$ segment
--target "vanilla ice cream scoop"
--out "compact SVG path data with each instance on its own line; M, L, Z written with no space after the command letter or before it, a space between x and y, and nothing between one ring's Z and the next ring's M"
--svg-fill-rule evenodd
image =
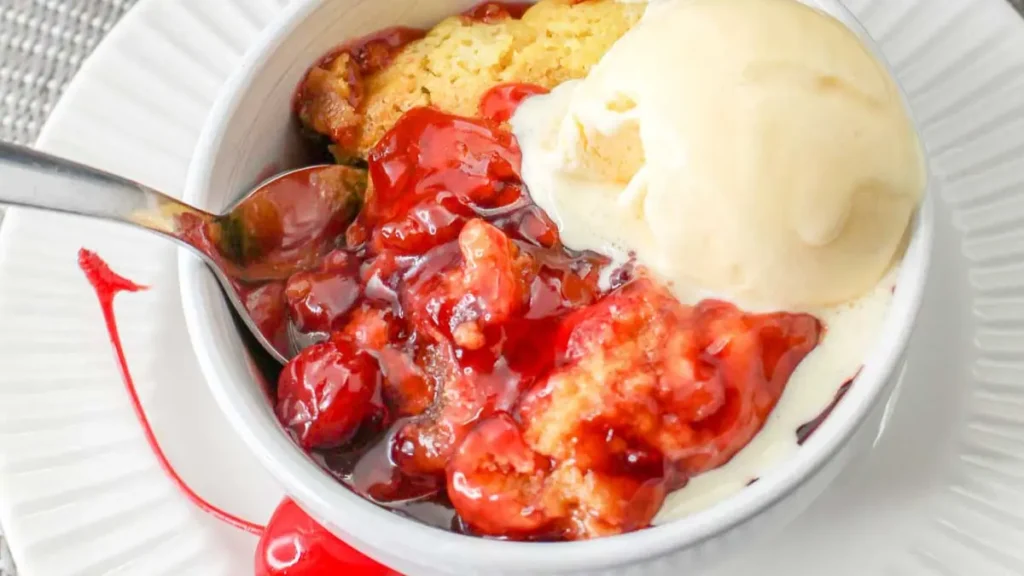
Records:
M612 47L585 79L561 85L550 94L526 101L511 122L524 154L523 173L533 199L555 219L568 246L622 257L631 256L670 284L683 301L716 295L755 309L811 309L851 300L873 289L898 255L907 229L926 184L920 145L896 84L885 67L852 31L830 16L792 0L659 0L650 5L644 18Z

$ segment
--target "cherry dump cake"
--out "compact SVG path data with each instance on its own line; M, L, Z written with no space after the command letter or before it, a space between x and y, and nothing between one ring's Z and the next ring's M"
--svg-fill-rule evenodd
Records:
M313 64L295 93L294 112L305 134L331 153L346 177L298 175L289 185L322 187L325 197L355 198L358 206L332 233L326 254L285 280L246 284L251 309L266 334L301 333L315 340L283 367L273 393L277 416L296 442L344 485L375 503L432 524L473 535L519 540L581 540L649 527L669 497L717 471L740 467L741 488L760 472L737 457L762 431L795 373L829 381L815 398L820 410L862 362L867 341L850 344L849 312L827 306L869 307L874 323L889 302L879 295L871 304L786 300L784 306L748 306L748 296L773 295L770 287L742 287L743 298L730 298L730 282L747 282L745 260L729 261L731 246L707 239L716 234L743 237L729 213L710 201L705 212L689 203L685 221L727 265L721 273L699 298L683 290L686 263L700 255L685 235L659 231L658 200L670 169L646 115L665 100L641 89L607 92L610 70L645 28L658 29L646 4L604 0L544 0L534 5L486 3L426 31L394 27L345 44ZM795 224L798 240L769 238L765 245L788 247L793 265L823 266L825 246L877 213L855 209L826 231ZM887 295L897 248L883 235L861 255L856 272ZM811 420L785 409L778 418L796 449L798 426ZM774 90L794 72L769 70L764 91ZM899 196L892 221L908 220L914 206ZM689 251L674 253L658 242L679 237ZM693 0L691 10L716 11L712 1ZM834 99L829 83L809 86ZM788 223L768 226L781 238ZM836 362L838 345L853 351ZM763 168L760 155L744 167ZM359 193L332 195L332 187ZM733 0L729 6L765 0Z

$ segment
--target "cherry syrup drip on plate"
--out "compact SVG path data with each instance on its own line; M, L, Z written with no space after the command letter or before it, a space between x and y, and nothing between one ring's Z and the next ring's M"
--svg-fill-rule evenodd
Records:
M121 292L135 292L147 289L147 287L139 285L114 273L105 262L92 252L82 249L78 255L78 263L97 295L122 377L136 417L141 425L146 439L163 470L192 503L205 512L230 525L257 535L263 533L264 527L237 517L207 502L198 495L184 482L171 465L156 439L150 424L143 410L134 382L128 369L113 310L114 297Z
M161 467L180 491L199 509L229 525L261 537L256 554L256 576L324 576L340 574L351 574L355 576L400 576L402 575L374 562L335 537L306 514L291 499L286 499L280 504L266 527L231 514L205 500L189 487L172 466L159 444L141 404L134 381L130 373L119 334L113 307L115 296L122 292L136 292L148 289L115 273L97 254L82 248L78 255L78 264L96 293L126 391L129 396L133 411L143 431L146 440Z

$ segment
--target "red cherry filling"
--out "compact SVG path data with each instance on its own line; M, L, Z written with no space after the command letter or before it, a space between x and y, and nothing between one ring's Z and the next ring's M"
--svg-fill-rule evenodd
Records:
M518 83L511 83L496 86L487 91L482 97L479 108L480 116L496 123L506 122L510 120L521 103L531 96L549 93L548 89L538 85Z
M376 363L370 355L356 348L351 341L343 337L334 337L327 341L308 347L287 364L279 377L277 393L277 416L293 435L298 443L306 449L337 446L350 438L371 409L371 401L379 386L380 374Z
M484 104L493 120L460 118L427 108L409 110L369 154L371 185L363 210L346 232L347 246L334 252L315 268L291 277L283 291L291 321L303 329L333 333L328 341L305 350L284 369L278 387L278 415L303 447L317 450L328 469L353 490L379 503L429 499L452 506L465 530L487 536L531 540L577 540L627 532L648 526L668 491L684 485L688 478L727 462L756 434L781 394L792 370L817 343L821 326L810 316L792 314L752 315L720 301L685 306L641 271L628 266L612 273L614 290L602 292L597 278L608 261L598 255L574 253L561 245L556 226L523 192L519 151L511 134L495 123L535 88L508 86L495 89Z
M284 297L284 282L272 282L254 288L250 288L240 285L236 287L243 300L246 309L259 328L262 334L266 335L277 348L282 349L287 348L287 328L288 316L285 308Z
M284 292L291 320L301 332L327 332L339 328L336 324L355 304L361 295L361 286L359 277L358 262L351 254L341 250L335 250L326 256L316 269L295 274L288 279Z
M470 430L448 466L449 498L464 523L477 533L515 538L580 539L619 533L648 526L667 492L684 484L688 477L727 462L759 429L797 363L817 344L820 328L816 320L799 314L749 315L726 303L709 301L692 308L683 305L648 279L637 280L564 318L556 340L555 368L520 399L514 418L500 414Z
M550 462L536 453L524 442L518 426L509 415L502 413L480 423L466 437L447 466L447 487L449 498L463 520L480 534L494 536L528 536L544 529L549 520L543 509L541 498L545 482L550 473Z
M407 112L370 152L369 167L372 190L356 222L348 231L349 246L360 246L373 235L372 247L375 252L389 249L421 254L433 247L454 239L473 211L508 206L522 197L522 186L519 176L520 152L513 136L483 121L450 115L431 108L417 108Z

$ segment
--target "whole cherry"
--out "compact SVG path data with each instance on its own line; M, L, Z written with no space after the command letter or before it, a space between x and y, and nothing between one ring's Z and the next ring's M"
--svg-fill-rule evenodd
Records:
M380 372L376 361L366 352L360 349L344 335L337 334L330 339L306 348L286 365L278 380L276 412L282 424L291 431L300 445L306 449L335 446L349 439L370 411L372 399L380 383Z

